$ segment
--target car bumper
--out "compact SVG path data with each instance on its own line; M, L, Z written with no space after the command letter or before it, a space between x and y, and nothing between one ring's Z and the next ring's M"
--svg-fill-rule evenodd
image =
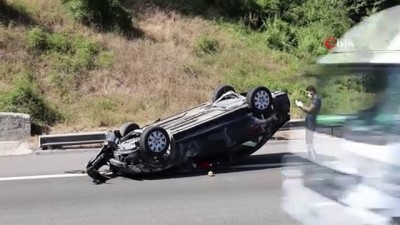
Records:
M282 201L282 207L287 214L304 224L344 225L362 225L369 224L377 225L390 224L389 219L381 215L366 210L351 208L323 196L307 188L302 185L302 180L300 179L288 179L284 181L282 186L284 195Z

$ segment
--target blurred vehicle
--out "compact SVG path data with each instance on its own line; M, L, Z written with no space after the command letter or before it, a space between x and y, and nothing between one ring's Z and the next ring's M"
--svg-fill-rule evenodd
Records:
M315 66L307 75L313 79L322 98L322 108L317 120L318 126L314 141L317 154L316 160L308 159L303 140L291 140L288 145L288 150L296 156L306 158L307 162L300 165L293 165L294 157L290 155L284 159L288 166L283 169L284 180L283 185L283 208L291 216L304 224L399 224L400 210L400 141L400 28L394 21L400 18L400 5L380 12L371 16L344 34L341 40L351 40L354 46L335 48L328 54L320 58ZM334 132L325 129L324 127L333 127Z
M141 127L134 123L126 123L118 130L108 132L103 146L96 156L88 162L86 168L87 174L97 182L103 182L108 179L98 171L102 166L107 165L114 174L121 175L145 174L159 172L174 168L180 170L191 170L214 168L250 155L264 145L290 118L290 102L287 94L283 92L271 92L268 88L261 86L255 87L247 93L237 93L232 86L224 85L216 88L211 102L207 102L198 106L168 118L160 120L152 124Z

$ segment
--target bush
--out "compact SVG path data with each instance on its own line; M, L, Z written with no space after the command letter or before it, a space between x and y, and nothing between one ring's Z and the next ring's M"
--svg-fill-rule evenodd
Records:
M195 54L199 56L210 54L212 55L217 53L220 49L220 46L219 41L213 38L207 37L202 37L197 43L194 49Z
M38 27L34 27L28 32L27 41L28 48L31 50L39 52L44 51L45 51L48 49L49 41L48 42L49 36L47 32L46 32L42 29Z
M62 70L68 72L79 72L83 70L91 70L95 65L95 59L100 50L100 46L96 43L84 37L79 36L73 37L62 34L53 33L49 33L40 28L36 27L28 31L28 48L38 54L46 54L56 66L58 70Z
M133 26L132 21L132 17L131 13L124 8L121 4L119 0L63 0L63 2L66 7L71 13L76 20L80 21L86 25L94 26L104 31L108 31L109 30L126 32L131 30Z
M350 21L347 17L347 13L345 5L340 2L329 2L322 6L318 0L304 0L301 5L296 5L301 2L294 2L290 3L291 7L284 11L280 17L266 20L264 33L266 37L268 46L274 49L291 53L300 58L312 61L314 57L326 54L327 50L323 44L325 39L331 36L336 37L340 37L346 30L350 28Z
M46 102L35 84L33 80L30 76L24 76L24 79L20 79L16 84L13 91L0 95L0 110L5 111L20 113L25 113L30 115L32 119L32 122L38 125L51 125L63 119L60 113Z
M76 72L80 70L85 69L89 70L94 68L95 64L95 58L98 54L100 50L100 46L98 44L87 39L82 37L77 37L75 39L71 45L73 49L72 65Z
M295 28L286 22L278 19L274 19L276 20L271 20L266 23L268 29L264 32L267 44L270 47L277 50L289 52L293 50L293 49L297 47L297 41L296 32Z
M54 33L52 34L48 34L48 40L47 38L48 46L48 50L58 52L63 52L67 53L73 50L69 40L70 38L65 35Z
M98 56L95 62L95 66L97 67L104 68L108 68L112 66L113 62L113 56L114 58L113 52L109 51L104 51L106 52L101 52Z
M348 13L349 19L350 17L352 21L352 25L360 22L366 17L372 14L385 9L398 5L398 1L384 0L345 0L346 4L349 9Z
M222 15L230 18L239 19L245 25L253 29L259 29L262 27L264 19L266 18L275 16L276 10L266 10L262 7L265 5L256 0L210 0L212 3L212 7L217 9ZM267 4L266 3L266 7L275 5L271 2L275 1L273 0Z
M111 56L105 57L104 55L101 57L103 65L99 64L99 60L98 57L101 52L101 48L99 44L83 36L75 36L58 33L49 33L40 28L36 27L28 31L28 48L37 55L36 59L39 61L45 61L49 69L48 77L49 77L54 89L56 89L62 98L67 97L70 91L79 87L87 76L87 72L100 66L110 65L111 61Z

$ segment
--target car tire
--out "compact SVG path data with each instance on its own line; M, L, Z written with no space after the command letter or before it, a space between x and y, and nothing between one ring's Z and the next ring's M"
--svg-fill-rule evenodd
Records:
M223 94L229 91L231 91L235 92L235 89L230 85L222 85L218 87L217 87L214 92L213 94L212 101L213 102L214 102L220 98Z
M126 136L128 134L133 131L137 129L140 129L140 126L138 124L130 122L124 124L120 127L119 132L121 136L122 137Z
M171 143L170 137L168 133L164 128L157 126L152 126L147 128L146 128L141 135L139 142L140 148L141 151L146 154L153 156L160 156L166 154L170 146L170 141Z
M246 100L249 107L253 112L258 113L264 114L270 111L273 99L272 100L272 95L269 89L265 87L261 86L259 86L254 88L247 93Z

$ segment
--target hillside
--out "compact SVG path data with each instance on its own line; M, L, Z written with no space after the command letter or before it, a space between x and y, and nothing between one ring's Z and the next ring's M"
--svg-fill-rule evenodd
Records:
M234 1L205 0L201 1L160 1L130 0L123 2L121 9L117 0L98 0L99 4L113 3L112 12L97 23L81 21L88 11L83 4L84 0L0 0L0 111L22 112L31 114L35 124L55 132L61 132L108 129L127 121L133 121L144 124L172 114L210 99L213 89L221 83L230 83L238 90L245 90L257 85L264 85L273 90L287 90L292 99L304 97L303 90L308 81L301 78L304 67L318 56L327 53L322 43L325 37L339 36L362 17L372 12L390 6L384 1L368 5L362 4L368 0L319 6L318 0L288 1ZM292 114L295 118L303 115L295 108ZM94 13L86 18L96 19L99 14ZM126 11L132 15L125 21ZM354 10L361 5L365 11ZM111 23L115 17L117 22Z

